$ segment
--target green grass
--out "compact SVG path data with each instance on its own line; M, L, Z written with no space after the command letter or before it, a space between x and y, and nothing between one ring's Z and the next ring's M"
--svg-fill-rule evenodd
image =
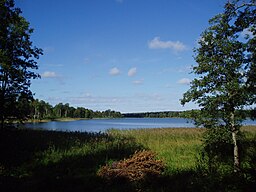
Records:
M201 149L202 140L202 135L203 129L181 128L171 128L169 129L165 128L160 129L149 129L127 130L120 131L116 130L109 130L110 135L114 136L120 135L126 137L131 137L135 138L136 142L153 151L157 153L160 159L163 159L167 166L169 171L181 171L194 170L196 167L197 157Z
M163 129L149 129L127 130L120 131L116 130L110 130L106 133L94 133L64 132L22 129L6 129L0 130L0 191L132 191L137 190L138 184L128 183L107 183L101 178L97 176L97 172L101 166L111 162L127 158L136 151L143 149L147 149L156 153L160 159L164 161L167 167L163 176L159 178L152 178L150 183L145 182L140 185L139 190L145 191L249 191L255 187L256 159L256 126L248 126L242 128L245 138L241 145L243 149L241 159L243 167L243 173L240 177L235 177L231 174L226 172L221 175L211 174L198 168L198 164L202 147L202 136L204 129L189 128Z

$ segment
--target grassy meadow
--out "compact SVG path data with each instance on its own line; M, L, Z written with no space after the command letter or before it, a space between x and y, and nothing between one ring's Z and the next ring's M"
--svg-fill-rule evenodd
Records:
M164 128L157 129L148 129L126 130L118 131L120 130L110 130L109 134L115 136L120 135L124 137L133 137L136 141L138 143L142 145L147 149L149 149L157 153L159 158L164 160L167 166L168 170L172 172L179 171L194 170L196 166L196 160L201 148L202 141L202 137L203 129L189 128L172 128L168 129Z
M241 175L235 177L229 172L225 172L221 174L204 171L199 163L201 158L200 153L202 149L202 141L204 129L190 128L176 128L125 130L110 130L105 133L95 133L63 132L38 130L18 129L6 129L0 130L0 148L1 152L0 161L0 190L3 191L254 191L255 184L256 162L256 127L248 126L241 129L245 136L244 141L240 144L243 149L242 153L243 171ZM141 183L120 182L116 183L107 182L97 175L98 170L104 165L130 157L135 152L143 149L152 151L156 153L158 158L162 160L167 167L161 177L153 178Z

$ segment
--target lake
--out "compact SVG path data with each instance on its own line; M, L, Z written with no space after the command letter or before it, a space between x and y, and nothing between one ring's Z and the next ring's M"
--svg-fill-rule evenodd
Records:
M49 130L67 131L96 132L103 132L107 130L112 128L119 129L129 129L152 128L181 128L179 127L191 128L195 127L192 121L188 119L180 118L121 118L119 119L92 119L88 120L66 121L52 121L44 123L29 123L25 124L25 127L30 128L37 128ZM246 120L243 125L256 125L256 121Z

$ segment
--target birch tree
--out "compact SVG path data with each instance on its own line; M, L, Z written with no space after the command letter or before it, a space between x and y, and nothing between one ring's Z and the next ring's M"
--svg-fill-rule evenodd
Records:
M250 108L256 103L256 83L255 79L256 51L256 19L255 0L247 1L248 2L236 0L237 1L230 1L225 4L223 13L217 15L208 21L210 26L201 34L197 49L195 47L195 60L197 65L193 67L193 72L197 77L190 83L190 88L183 96L181 100L181 105L191 101L197 103L200 108L200 114L194 117L195 123L208 129L208 139L207 141L209 145L222 142L226 144L230 142L233 146L233 160L234 172L239 172L240 168L238 137L242 121L246 118L237 111Z

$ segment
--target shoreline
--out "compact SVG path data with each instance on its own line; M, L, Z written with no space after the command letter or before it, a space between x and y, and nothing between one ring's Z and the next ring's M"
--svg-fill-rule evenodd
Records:
M89 120L89 118L58 118L54 119L41 119L43 120L35 119L29 119L23 122L26 123L45 123L53 121L67 122L72 121L85 120Z

